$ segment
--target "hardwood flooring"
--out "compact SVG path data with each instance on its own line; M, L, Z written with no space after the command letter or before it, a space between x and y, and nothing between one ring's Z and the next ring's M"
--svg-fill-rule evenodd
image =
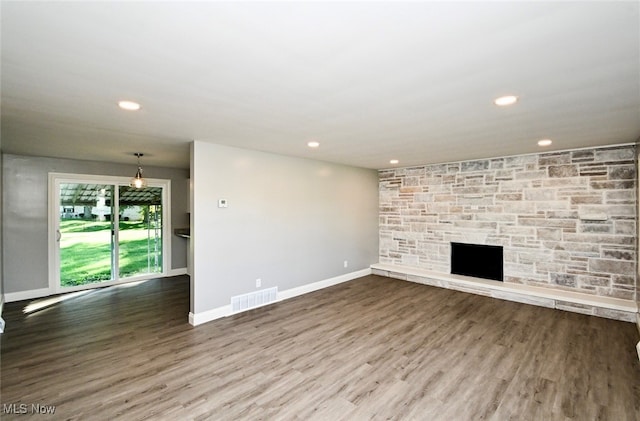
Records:
M33 419L114 420L387 420L640 420L640 365L634 348L639 336L634 324L547 309L400 281L372 275L259 309L192 328L187 322L190 283L186 277L169 278L87 292L29 313L22 313L28 302L10 303L5 306L6 331L1 337L1 419ZM55 415L35 415L32 405L55 406ZM16 415L24 408L27 415Z

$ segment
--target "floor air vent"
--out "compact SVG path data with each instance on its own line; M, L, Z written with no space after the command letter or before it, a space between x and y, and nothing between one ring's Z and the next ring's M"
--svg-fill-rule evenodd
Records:
M237 296L231 297L231 304L232 312L237 312L257 307L277 301L277 287L273 287Z

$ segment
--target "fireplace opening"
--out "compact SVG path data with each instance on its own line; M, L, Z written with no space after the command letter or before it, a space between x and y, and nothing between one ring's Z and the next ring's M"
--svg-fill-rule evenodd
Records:
M451 242L451 273L455 274L468 276L499 281L503 281L503 246L495 246L459 243Z

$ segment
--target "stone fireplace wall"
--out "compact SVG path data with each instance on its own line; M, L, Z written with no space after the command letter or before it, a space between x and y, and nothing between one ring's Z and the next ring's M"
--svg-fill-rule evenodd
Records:
M636 316L636 322L639 334L640 332L640 267L638 267L637 275L636 280L636 299L638 308L638 312ZM640 138L636 143L636 163L640 163ZM640 175L637 170L636 173L637 187L636 191L637 197L640 198ZM637 247L640 247L640 240L638 240L640 237L640 227L638 227L637 236ZM636 218L640 218L640 202L636 213ZM640 343L639 341L637 346L638 354L640 360Z
M632 145L546 153L384 170L379 171L380 263L399 265L445 273L450 273L450 242L460 242L504 246L504 282L548 287L631 300L636 300L636 236L637 232L636 179L636 147Z

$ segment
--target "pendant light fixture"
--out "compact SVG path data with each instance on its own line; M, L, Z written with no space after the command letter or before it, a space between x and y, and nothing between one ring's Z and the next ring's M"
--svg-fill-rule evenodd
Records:
M144 154L142 153L134 153L134 154L137 158L137 159L138 168L134 178L132 178L130 182L130 186L136 188L142 188L147 186L147 182L142 176L142 170L140 162L140 157L144 156Z

